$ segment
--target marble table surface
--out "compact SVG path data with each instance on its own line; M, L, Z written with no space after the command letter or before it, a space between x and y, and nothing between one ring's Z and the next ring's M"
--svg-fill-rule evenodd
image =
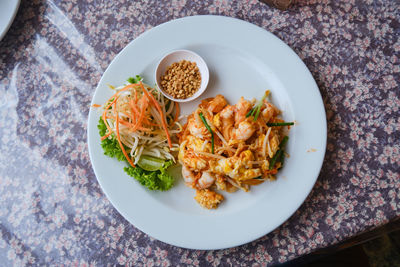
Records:
M6 266L42 265L106 266L118 264L140 266L263 266L281 263L342 241L386 223L400 215L400 5L398 1L386 0L318 0L299 1L287 11L281 11L255 0L206 0L140 1L22 0L14 22L0 44L0 260ZM318 84L325 106L328 124L328 143L323 167L313 190L300 208L289 220L269 234L251 243L230 249L211 251L195 251L172 246L153 239L131 225L112 206L100 188L91 166L86 139L87 118L91 98L102 74L110 62L128 43L147 30L169 20L199 14L210 14L234 17L253 23L275 34L293 49L307 65Z

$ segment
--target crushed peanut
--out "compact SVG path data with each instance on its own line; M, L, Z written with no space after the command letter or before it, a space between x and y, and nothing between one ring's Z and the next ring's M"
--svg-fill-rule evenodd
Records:
M183 60L174 63L168 67L165 73L161 78L161 83L162 89L174 98L179 99L185 99L190 97L200 88L201 82L201 77L199 69L196 63L185 60Z

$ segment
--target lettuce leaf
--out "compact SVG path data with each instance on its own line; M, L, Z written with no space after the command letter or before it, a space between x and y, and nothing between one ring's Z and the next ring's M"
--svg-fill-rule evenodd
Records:
M114 136L112 133L111 138L107 138L100 142L103 149L105 155L110 157L115 158L120 161L126 161L126 159L119 145L118 141ZM100 136L104 136L106 133L107 129L102 118L100 116L99 122L97 128L98 126ZM126 147L123 148L127 149Z
M142 80L142 77L139 75L134 76L136 77L130 77L126 80L130 83L133 84L133 83L137 83Z
M173 185L174 179L171 175L167 173L167 169L173 164L172 160L168 160L170 161L165 162L163 166L160 170L154 171L148 171L144 170L138 166L134 168L131 166L123 168L126 173L134 178L142 185L146 187L150 190L156 190L165 191L170 189Z

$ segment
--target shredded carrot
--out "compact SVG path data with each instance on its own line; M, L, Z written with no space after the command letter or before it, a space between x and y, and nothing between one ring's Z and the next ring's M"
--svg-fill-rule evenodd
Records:
M150 122L148 117L144 116L143 120L142 121L142 125L153 126L158 126L157 124Z
M132 128L136 125L130 122L126 121L125 121L120 119L119 122L121 124ZM147 131L152 131L151 129L143 127L139 126L141 127L137 127L138 130ZM108 119L112 119L116 120L116 118L114 117L105 117ZM107 137L110 135L108 134L104 136L102 137Z
M113 132L108 132L108 133L101 137L101 141L102 141L109 137L112 133Z
M111 135L113 131L108 124L107 120L106 119L106 115L107 111L111 105L113 105L116 101L118 97L114 97L116 98L108 105L103 113L102 117L103 121L107 128L108 132L107 134L102 137L101 136L101 141L102 141Z
M100 139L102 141L108 137L112 134L112 132L108 132L107 134L102 136Z
M110 101L120 93L135 86L137 84L130 84L126 86L117 92L108 99L106 103L110 102ZM107 106L109 107L112 105Z
M101 105L97 104L93 104L92 107L97 108L101 107Z
M147 96L143 96L141 99L142 102L140 114L138 119L135 125L132 129L132 131L136 131L138 128L142 126L142 122L144 118L146 109L147 109L148 103L149 100L148 100Z
M135 166L127 154L121 141L120 135L119 132L119 116L117 111L116 114L116 133L118 142L123 153L125 157L129 163L132 167L136 167ZM114 102L114 109L116 109L116 102Z
M118 121L123 125L130 127L133 127L134 125L135 124L122 120Z
M163 127L167 137L169 147L172 148L172 142L168 131L167 124L165 120L165 117L159 104L155 99L153 95L146 90L141 81L139 83L145 95L151 100L158 111L160 113L162 124Z
M109 136L112 132L112 130L109 126L106 120L106 115L107 111L111 106L112 105L116 102L118 94L121 92L131 88L135 86L137 84L131 84L126 86L117 92L108 99L106 103L110 102L113 98L113 100L105 109L102 116L105 125L106 125L108 132L106 135L101 138L101 140L103 140Z
M180 114L180 107L178 102L175 102L176 111L173 123L175 123L177 121Z
M132 113L138 116L140 116L140 112L136 107L134 101L133 103L133 99L131 99L131 101L129 103L131 107L132 111ZM158 124L154 123L149 120L151 119L145 116L143 119L143 123L151 126L158 126Z
M129 104L131 108L132 112L130 113L132 113L131 120L132 122L136 122L138 117L139 117L140 113L137 109L135 105L135 103L133 99L132 98L129 102Z
M134 128L135 126L134 124L123 120L118 121L123 125L125 125L129 127ZM138 130L145 131L152 131L151 129L140 126L135 128Z
M137 90L135 90L135 94L134 97L136 103L138 100L137 94Z
M135 102L137 102L137 90L135 90L135 100L131 99L131 101L129 103L132 110L132 113L138 116L140 116L140 112L136 107ZM158 124L151 122L151 119L145 116L143 119L143 123L148 125L151 126L158 126Z
M144 117L145 113L148 104L143 102L148 102L148 100L144 99L142 101L143 108L139 111L136 106L133 99L130 99L132 100L128 102L131 108L132 112L131 116L128 115L130 114L125 114L125 116L130 118L132 122L136 122L135 123L130 123L120 119L120 123L125 125L128 126L134 130L151 131L151 129L147 128L141 126L142 123L152 126L157 126L157 124L153 123L145 116ZM106 135L101 139L103 140L108 137L111 133L110 131L110 133ZM114 117L107 117L106 115L106 118L110 118L115 119ZM114 102L110 103L111 104Z
M132 113L135 114L139 114L139 113L135 105L135 103L133 99L132 98L129 102L130 106L132 110Z
M144 116L143 123L151 126L160 126L156 123L154 123L149 120L151 118L145 117Z
M143 127L138 127L138 130L145 131L153 131L151 129Z

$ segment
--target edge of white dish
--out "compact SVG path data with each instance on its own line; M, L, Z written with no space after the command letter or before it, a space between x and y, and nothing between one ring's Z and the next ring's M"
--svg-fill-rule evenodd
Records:
M0 34L0 41L1 41L8 31L12 24L14 20L20 5L20 0L16 0L12 3L15 4L9 9L12 10L11 16L9 18L6 26ZM2 12L4 12L3 10Z

